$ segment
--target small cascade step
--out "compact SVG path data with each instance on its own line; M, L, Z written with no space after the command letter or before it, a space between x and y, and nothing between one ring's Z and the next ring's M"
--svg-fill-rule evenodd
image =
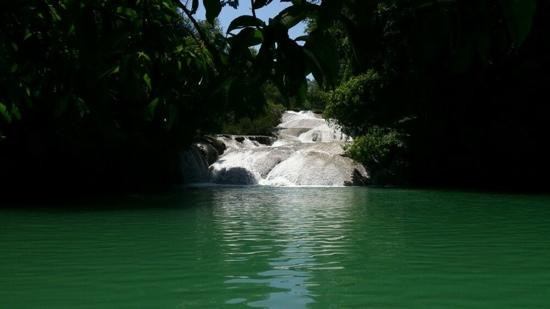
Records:
M227 146L227 150L210 167L210 181L220 184L245 185L307 186L338 186L362 184L368 176L364 167L351 159L343 156L343 146L351 139L341 132L339 128L324 119L319 115L309 111L296 112L288 111L283 114L281 123L276 127L276 137L263 136L225 135L220 135L216 137Z

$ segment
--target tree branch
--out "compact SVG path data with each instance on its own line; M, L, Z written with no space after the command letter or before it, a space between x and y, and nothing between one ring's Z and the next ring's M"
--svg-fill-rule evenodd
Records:
M254 6L254 0L250 0L252 13L253 17L256 18L256 14Z
M178 0L174 0L176 3L182 10L189 19L195 28L202 42L212 56L214 62L216 66L221 67L222 63L221 58L220 58L216 47L212 44L211 44L206 35L202 29L200 25L194 17L190 10L183 4Z

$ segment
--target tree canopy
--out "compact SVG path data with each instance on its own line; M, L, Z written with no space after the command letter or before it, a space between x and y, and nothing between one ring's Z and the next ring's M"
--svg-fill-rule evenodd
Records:
M407 182L412 184L520 187L544 186L544 176L550 169L546 159L548 153L542 140L546 139L550 129L544 117L550 111L546 103L548 96L544 85L548 83L548 37L544 32L548 25L548 4L543 1L518 1L498 0L468 1L350 1L340 1L341 25L348 35L352 57L348 57L340 66L351 64L352 77L344 78L335 90L327 94L325 115L338 120L350 134L366 137L357 140L350 154L372 167L372 173L393 177L393 182ZM361 142L367 149L358 150ZM379 158L385 153L392 158ZM389 140L394 142L389 149Z
M150 0L125 1L27 0L0 4L0 87L0 158L7 168L2 186L19 186L40 175L40 181L56 178L67 184L75 183L71 179L88 179L95 184L99 178L116 186L126 183L173 182L178 153L197 137L220 130L228 118L249 117L266 110L265 83L270 80L286 96L304 100L307 75L314 60L296 41L289 38L288 29L319 11L319 6L299 0L266 23L253 15L240 16L231 23L227 34L222 33L215 20L224 5L238 6L238 1L202 0L208 21L199 21L194 16L200 1ZM272 1L254 1L254 10L267 5Z
M512 168L514 177L540 174L540 167L550 172L550 164L525 164L530 161L541 163L547 154L537 141L547 137L547 103L533 97L546 94L549 42L544 30L548 25L548 4L542 0L495 0L461 1L395 0L289 1L289 6L266 22L256 17L255 11L274 1L252 0L251 14L235 17L224 34L215 21L223 6L239 7L239 0L147 0L125 1L27 0L0 3L0 154L0 160L7 170L0 187L21 186L31 180L46 182L54 176L65 184L74 184L73 179L89 179L90 185L102 180L108 185L167 183L177 181L177 154L197 137L235 126L227 126L262 113L273 123L277 103L322 109L358 141L348 153L384 175L381 179L405 179L416 183L490 182L503 179ZM291 40L288 30L303 21L308 23L308 34ZM200 4L205 8L207 21L198 21L195 15ZM274 88L284 102L273 102ZM316 78L308 91L308 74Z

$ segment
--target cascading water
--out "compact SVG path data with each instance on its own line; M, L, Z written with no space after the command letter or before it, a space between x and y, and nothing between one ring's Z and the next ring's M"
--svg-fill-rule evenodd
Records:
M364 167L351 159L343 156L343 146L349 138L337 128L332 126L325 120L315 113L308 111L297 112L287 111L282 117L282 122L277 128L276 138L262 137L221 135L217 138L226 145L227 149L210 167L210 177L212 182L219 184L252 185L296 186L340 186L357 184L361 183L368 177Z

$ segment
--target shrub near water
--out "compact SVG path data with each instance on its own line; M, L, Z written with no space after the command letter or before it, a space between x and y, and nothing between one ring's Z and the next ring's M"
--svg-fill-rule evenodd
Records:
M370 126L379 123L384 116L385 110L382 101L385 89L383 81L380 75L374 70L369 70L368 72L352 77L338 86L337 88L325 95L326 105L324 114L327 119L336 119L346 133L353 135L358 135L366 132Z
M402 136L396 130L385 129L374 127L367 134L356 137L352 143L348 144L345 148L346 155L359 162L363 163L369 171L372 183L394 184L399 181L397 177L400 176L405 165L403 158L405 147Z
M340 59L348 59L354 77L337 79L339 86L329 94L326 115L344 126L345 131L355 137L372 135L372 127L391 128L406 134L407 156L407 173L401 177L416 185L478 186L488 188L540 188L547 191L550 167L546 142L550 129L547 117L550 112L548 98L550 41L548 34L550 15L550 2L545 0L447 1L344 0L329 2L334 5L341 4L340 13L350 20L345 23L345 32L353 53L338 53ZM375 142L357 141L357 148L376 152ZM340 47L346 42L339 36L330 35ZM376 159L369 164L377 165ZM341 60L340 67L347 63Z
M376 125L383 119L391 117L382 106L381 99L385 94L384 84L382 79L376 71L370 70L366 73L351 77L348 81L344 82L334 90L325 94L326 106L324 115L328 118L337 120L338 124L342 126L343 131L348 134L354 136L354 140L345 149L348 156L365 165L369 171L372 183L396 183L404 167L405 143L402 135L396 130Z
M245 135L271 135L275 127L280 123L281 117L286 108L282 105L269 102L266 107L265 111L259 115L254 117L243 117L233 121L224 124L223 127L222 132L226 134Z

